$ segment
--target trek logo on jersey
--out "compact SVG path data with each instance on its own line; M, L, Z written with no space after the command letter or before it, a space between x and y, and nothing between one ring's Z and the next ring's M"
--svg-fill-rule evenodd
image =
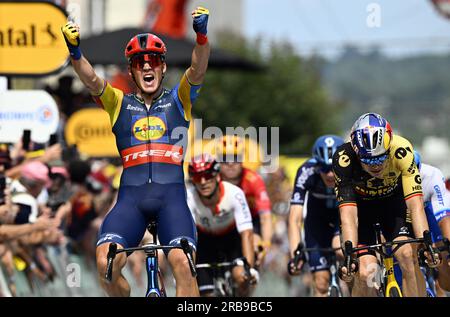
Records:
M144 144L125 149L121 153L124 168L128 168L133 166L150 163L165 163L170 164L181 165L183 158L183 148L179 146L166 144Z

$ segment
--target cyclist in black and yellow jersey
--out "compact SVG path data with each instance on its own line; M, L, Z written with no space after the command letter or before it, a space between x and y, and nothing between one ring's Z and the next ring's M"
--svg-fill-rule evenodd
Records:
M351 131L351 141L343 144L336 151L333 157L333 167L336 183L335 189L339 206L342 236L342 241L351 240L354 246L374 244L375 240L373 225L378 222L381 226L382 232L387 241L408 239L412 237L421 238L424 230L428 230L428 225L423 206L422 191L420 174L414 161L414 154L412 145L408 140L398 135L393 134L390 124L380 115L373 113L368 113L361 116L354 124ZM396 251L395 256L402 271L404 296L425 296L425 282L418 266L416 245L408 244L402 246ZM377 261L374 253L366 252L358 254L359 267L352 292L352 296L376 296L375 289L368 286L372 278ZM348 272L344 266L341 272L344 280L350 280L355 272Z

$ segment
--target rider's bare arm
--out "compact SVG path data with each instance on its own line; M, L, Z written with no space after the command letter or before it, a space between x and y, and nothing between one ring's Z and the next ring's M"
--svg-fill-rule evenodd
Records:
M207 70L209 57L210 53L210 47L209 42L202 45L196 44L192 53L191 66L186 70L186 75L190 83L195 84L193 85L198 85L202 83Z
M303 221L303 205L291 205L290 210L288 224L288 234L290 254L292 255L301 240L301 232Z
M348 240L352 241L353 246L356 246L358 242L358 223L357 208L356 204L346 204L339 207L342 235L342 241L344 242Z
M95 73L94 69L87 59L83 56L78 60L71 59L72 64L73 68L85 86L90 92L90 93L94 95L98 95L102 92L104 85L104 80Z
M201 7L197 7L192 13L194 31L197 33L197 40L192 54L191 65L186 72L186 75L190 83L194 85L199 85L203 82L205 74L207 69L210 52L210 47L209 43L207 39L207 27L209 12L207 9Z
M264 243L266 246L270 245L272 236L272 220L271 213L269 212L264 212L259 214L261 226L261 231L262 239Z
M423 237L423 233L425 230L429 230L429 228L426 216L424 209L423 199L421 195L416 195L406 200L407 209L411 214L412 224L415 236L415 237L419 238Z
M246 258L250 266L253 267L254 263L254 258L253 237L253 231L254 230L250 229L249 230L245 230L240 233L241 235L242 252L244 257Z

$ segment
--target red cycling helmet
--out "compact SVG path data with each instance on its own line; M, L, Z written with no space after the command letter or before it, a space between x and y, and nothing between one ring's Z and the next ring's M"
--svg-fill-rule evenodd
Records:
M208 180L217 175L220 171L220 165L210 154L204 153L193 158L189 165L188 171L190 176L194 182L199 182L202 177Z
M129 61L131 57L137 54L144 53L155 53L163 56L167 53L166 47L163 41L157 36L150 33L142 33L144 34L139 34L135 36L130 40L126 46L125 51L125 56Z

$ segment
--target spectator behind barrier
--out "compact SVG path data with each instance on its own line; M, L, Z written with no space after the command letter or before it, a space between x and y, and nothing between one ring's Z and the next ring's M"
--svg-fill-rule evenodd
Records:
M41 192L51 185L51 181L48 173L49 171L47 166L43 163L34 159L33 161L25 163L21 168L21 175L18 180L14 180L11 184L12 202L19 206L19 211L16 216L15 221L16 224L20 224L32 222L35 222L39 212L37 198Z

